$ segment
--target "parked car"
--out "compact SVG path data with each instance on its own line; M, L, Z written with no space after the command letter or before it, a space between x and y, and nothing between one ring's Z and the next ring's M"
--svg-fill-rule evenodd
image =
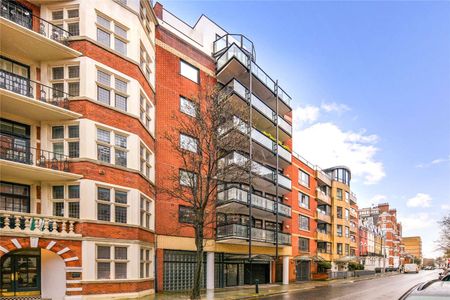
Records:
M419 269L418 265L413 263L414 264L405 264L403 267L403 273L419 273Z
M448 274L441 279L439 280L443 281L447 281L450 282L450 274Z
M439 280L443 280L441 279L447 276L448 274L449 276L449 271L450 269L445 269L443 272L439 273Z
M448 299L450 296L450 281L431 280L427 282L421 283L414 286L399 298L399 300L403 300L407 299L410 300L417 299L417 300L421 299L425 299L429 300L434 299Z

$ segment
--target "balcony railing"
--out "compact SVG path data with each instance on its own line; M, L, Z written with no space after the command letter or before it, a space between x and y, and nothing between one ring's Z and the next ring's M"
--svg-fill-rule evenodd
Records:
M317 240L321 240L323 241L330 240L331 238L331 233L324 230L317 230Z
M331 205L331 199L330 195L328 195L319 188L317 188L316 191L317 198L323 202L327 203L327 204Z
M222 191L218 193L218 204L234 201L248 205L247 199L248 195L248 191L233 187L229 189ZM275 201L270 200L265 198L254 194L252 194L251 199L253 207L272 212L276 213ZM288 206L278 202L278 208L279 214L289 217L291 217L291 208Z
M239 34L227 34L213 42L213 50L215 54L216 54L224 50L233 44L237 45L239 48L244 50L249 54L252 56L253 60L257 59L256 58L256 54L253 42L243 35Z
M284 92L284 90L279 87L276 88L276 84L256 63L252 61L251 64L252 74L262 82L274 95L278 95L279 99L283 101L288 107L291 107L291 97ZM248 63L248 54L241 49L237 44L233 43L228 48L217 60L217 69L219 70L229 62L233 57L237 59L243 66L247 67Z
M27 146L22 146L14 145L8 141L2 141L0 144L0 159L6 160L28 165L32 165L53 170L69 172L69 161L67 156L65 155L48 151Z
M69 108L69 102L68 98L70 95L64 92L42 84L18 75L8 72L9 71L0 70L0 88L13 92L17 94L50 104L56 106L67 109Z
M267 179L274 182L276 179L280 185L288 189L291 189L291 180L283 175L258 163L259 162L252 161L251 169L253 173L259 176ZM224 165L234 164L238 166L245 167L248 163L248 158L237 152L232 152L228 156L221 159L220 164L226 164Z
M331 214L326 212L327 211L320 210L322 209L317 209L317 219L328 223L331 223Z
M276 113L268 106L261 100L253 94L251 96L252 105L266 117L275 123L276 121ZM246 101L246 95L248 91L237 79L233 79L222 89L227 93L234 92ZM292 133L292 126L280 116L278 116L279 127L290 134Z
M48 38L61 43L66 44L67 40L71 35L70 33L62 28L47 21L37 16L31 14L29 11L25 10L19 5L11 1L6 1L2 0L0 3L1 9L0 16L9 20L21 26L26 28L37 32Z
M233 238L244 239L248 240L248 236L249 232L248 230L248 226L237 224L229 224L217 227L217 239L229 239ZM252 228L252 241L257 241L261 242L274 244L276 235L275 231L268 230L256 228ZM291 245L291 235L283 233L278 233L278 243L281 245Z
M51 216L46 216L26 213L16 212L0 211L0 230L2 234L13 233L21 233L29 235L37 235L60 236L70 237L81 236L81 234L76 233L76 227L79 221L76 219L67 218Z

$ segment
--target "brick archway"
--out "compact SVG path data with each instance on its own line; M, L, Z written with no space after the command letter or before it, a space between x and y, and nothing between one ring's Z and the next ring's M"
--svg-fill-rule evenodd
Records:
M36 237L22 237L2 236L0 239L0 258L5 255L13 251L30 248L36 248L48 250L58 255L63 261L65 265L66 277L66 296L72 296L81 295L82 291L81 279L81 274L82 270L81 265L81 241L74 241L53 239Z

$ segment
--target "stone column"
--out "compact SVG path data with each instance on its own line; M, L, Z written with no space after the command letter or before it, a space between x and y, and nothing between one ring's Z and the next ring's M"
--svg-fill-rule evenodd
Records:
M283 270L282 283L285 285L289 284L289 256L283 256Z
M206 286L207 290L213 290L214 288L214 267L215 261L214 256L214 252L207 252L206 263L207 261L206 268L206 277L207 275L206 282Z

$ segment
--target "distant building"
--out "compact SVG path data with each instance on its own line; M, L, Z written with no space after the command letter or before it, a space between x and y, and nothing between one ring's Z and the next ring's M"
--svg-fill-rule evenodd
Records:
M415 236L411 237L403 237L402 240L404 244L405 248L405 252L413 257L418 258L422 261L423 257L422 250L422 244L421 237L419 236Z

